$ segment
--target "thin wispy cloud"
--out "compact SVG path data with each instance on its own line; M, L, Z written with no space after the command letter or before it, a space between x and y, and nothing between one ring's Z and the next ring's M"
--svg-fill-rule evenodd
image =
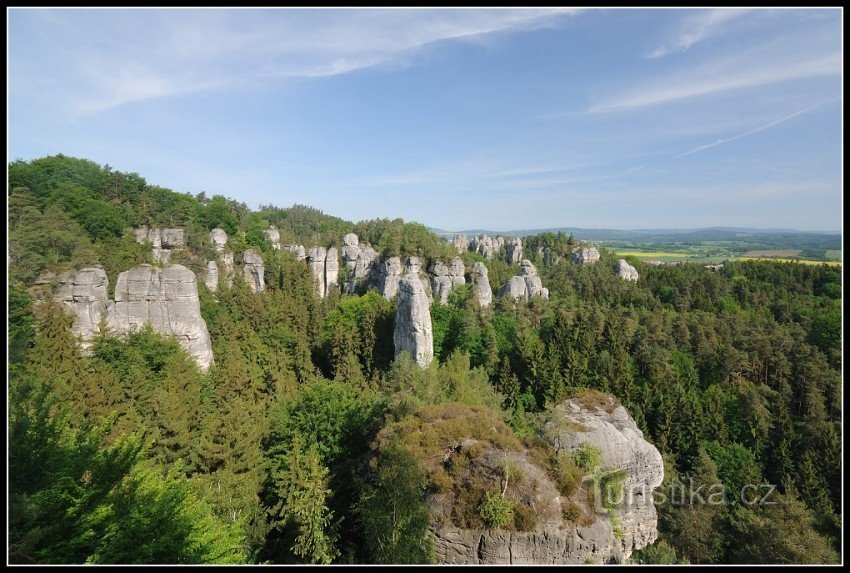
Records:
M713 10L700 11L686 18L673 39L668 43L659 47L647 56L653 59L661 58L668 55L684 52L696 44L726 31L728 24L747 14L750 10L744 9L711 9Z
M806 107L796 112L755 128L731 137L723 139L719 139L713 143L700 146L675 156L677 159L729 143L746 137L763 131L786 122L821 106L838 100L838 98L831 98Z

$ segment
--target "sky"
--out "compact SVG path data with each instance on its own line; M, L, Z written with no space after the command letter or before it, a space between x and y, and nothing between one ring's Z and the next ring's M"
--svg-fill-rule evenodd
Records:
M226 195L250 206L306 204L349 220L401 217L446 230L484 228L498 231L552 227L640 229L733 226L831 231L841 229L843 69L841 9L655 9L549 9L205 9L10 9L8 13L8 161L61 154L89 159L180 192Z

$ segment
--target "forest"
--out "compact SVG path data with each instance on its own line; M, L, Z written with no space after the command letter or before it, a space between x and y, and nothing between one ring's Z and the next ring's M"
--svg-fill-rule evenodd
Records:
M670 492L683 480L740 491L745 484L769 485L773 503L657 504L659 540L632 556L635 563L838 563L841 549L842 466L841 267L760 261L735 261L714 272L697 263L649 267L632 258L641 280L623 282L610 269L618 256L602 247L599 265L574 265L567 255L580 238L552 232L523 238L526 255L537 267L551 297L518 302L502 299L482 309L468 286L453 289L447 304L432 305L435 361L424 371L406 355L394 358L395 303L372 291L318 298L308 267L286 250L274 250L263 231L271 224L279 229L282 244L337 246L352 231L383 255L415 255L425 260L458 255L453 246L418 223L386 219L350 222L303 205L251 208L230 198L176 192L86 160L59 155L8 164L8 473L9 562L25 564L90 563L426 563L433 560L425 493L436 484L420 470L415 449L377 445L389 425L412 422L433 408L468 407L508 426L517 437L532 440L547 409L580 390L596 390L616 395L664 458L665 480L658 492ZM203 374L178 343L147 329L117 339L104 331L84 353L69 330L72 319L51 299L40 300L32 287L50 273L100 264L114 286L116 274L140 263L153 263L149 245L138 244L129 230L145 225L185 228L189 249L175 261L200 274L213 252L208 231L224 228L235 252L250 247L264 257L266 292L255 295L241 279L212 293L199 281L202 314L210 332L216 364ZM518 271L501 254L488 261L476 253L463 253L464 264L485 263L494 290ZM559 255L557 262L536 257L538 245Z

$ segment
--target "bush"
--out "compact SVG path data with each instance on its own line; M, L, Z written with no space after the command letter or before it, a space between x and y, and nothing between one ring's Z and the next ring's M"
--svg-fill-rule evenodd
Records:
M519 503L514 507L514 523L517 531L533 531L537 524L537 513L529 504Z
M588 442L583 442L572 455L572 459L575 465L590 473L594 472L600 465L602 460L602 454L600 450Z
M502 494L491 495L487 491L485 499L480 508L481 517L489 528L501 528L510 522L514 515L515 502L506 498Z

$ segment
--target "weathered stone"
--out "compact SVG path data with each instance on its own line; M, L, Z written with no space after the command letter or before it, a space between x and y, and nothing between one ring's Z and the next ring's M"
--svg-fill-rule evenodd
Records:
M357 235L353 233L348 233L343 237L342 258L344 264L347 269L355 269L358 256L360 253L360 249Z
M163 249L173 249L185 246L184 230L181 228L163 228L161 234L161 244Z
M233 286L232 285L234 273L234 258L233 253L229 250L227 250L222 253L221 258L224 268L224 274L225 284L229 287Z
M457 249L460 254L467 252L468 248L468 241L466 236L462 234L458 234L453 237L452 243Z
M526 282L523 277L517 276L513 276L504 283L498 291L498 298L510 297L516 301L528 299L528 292Z
M205 278L205 284L208 289L212 292L216 292L218 287L218 266L216 261L209 261L207 265L207 272Z
M296 257L296 260L306 260L306 251L303 245L290 244L284 247L288 251L294 253Z
M396 356L405 351L423 368L427 367L433 359L433 331L429 308L430 304L420 279L418 273L412 272L405 275L398 283L398 298L395 328L393 337Z
M399 257L389 257L382 261L380 265L379 282L378 289L382 296L391 300L397 295L402 271L401 261Z
M134 230L135 239L140 244L146 241L150 241L152 245L152 253L154 257L161 262L168 263L172 250L185 246L184 230L181 228L158 228L142 227Z
M376 261L378 257L378 253L369 245L361 243L359 246L359 250L355 264L351 283L348 287L348 293L354 293L356 288L371 278L373 274L377 273L376 268Z
M254 293L263 293L265 289L264 274L264 263L262 257L254 251L249 249L243 252L243 264L244 262L243 273L244 279Z
M510 264L514 264L519 263L522 259L522 243L520 237L515 237L507 240L505 244L507 262Z
M150 324L154 331L176 338L181 345L195 360L201 370L206 371L213 362L213 357L208 329L201 315L195 273L181 265L169 265L162 269L147 265L139 265L119 274L115 289L115 302L107 319L108 326L116 334L125 334Z
M472 282L474 291L479 303L481 307L488 307L492 302L492 290L489 282L488 269L482 262L474 262L472 272Z
M572 256L573 262L576 264L592 264L597 262L601 256L595 247L588 247L584 246L573 251Z
M74 321L71 328L73 334L80 337L82 349L88 349L91 345L91 340L100 331L100 322L106 320L113 304L108 298L108 278L104 269L100 266L82 268L76 272L66 272L60 275L55 297L64 307L74 315Z
M624 280L633 281L637 281L639 277L637 270L624 259L621 259L617 261L615 269L618 277Z
M339 292L339 263L338 250L334 247L330 247L327 251L325 262L325 288L324 297L335 291Z
M662 261L658 260L644 260L643 263L644 265L652 267L657 267L663 265Z
M225 231L219 228L216 228L210 231L210 241L213 246L218 253L222 253L227 243L228 237Z
M264 230L267 237L271 243L274 249L280 250L281 246L280 241L280 233L275 227L271 226Z
M523 259L520 265L519 274L509 279L499 290L498 294L500 298L508 296L516 300L528 300L533 297L538 296L542 298L548 298L549 293L548 289L544 288L535 266L529 260Z
M327 249L323 247L311 247L307 253L306 260L310 268L311 274L316 283L317 294L323 298L326 290L325 275L325 262L327 255Z

